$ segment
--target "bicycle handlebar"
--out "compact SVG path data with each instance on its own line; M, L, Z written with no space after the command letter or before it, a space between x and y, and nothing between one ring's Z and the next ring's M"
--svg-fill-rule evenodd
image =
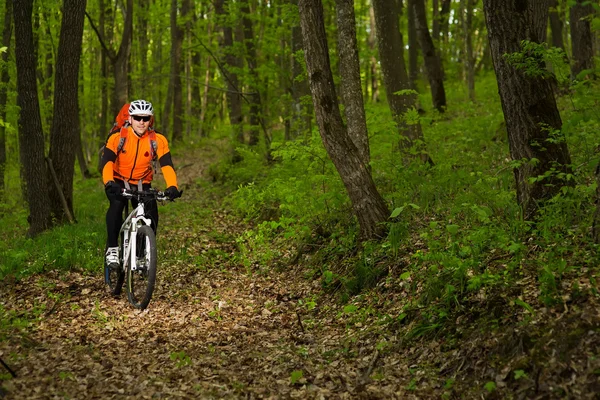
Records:
M142 191L134 190L130 190L123 188L121 191L121 195L126 198L135 198L139 200L146 198L153 198L159 201L174 201L162 191L156 189L152 189Z

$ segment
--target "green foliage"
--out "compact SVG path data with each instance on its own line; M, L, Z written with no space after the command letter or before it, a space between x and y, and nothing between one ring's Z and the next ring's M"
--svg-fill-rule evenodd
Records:
M303 371L301 370L295 370L290 373L290 382L293 386L294 385L300 381L303 377Z
M170 357L171 361L174 361L177 368L181 368L187 366L192 365L192 361L190 357L184 352L186 351L181 351L177 352L172 352L170 353Z
M567 58L566 55L562 49L553 47L548 47L545 43L541 44L525 40L521 42L521 51L504 55L507 62L516 68L523 71L527 76L543 78L547 78L556 77L560 83L565 83L569 78Z
M18 206L9 199L7 203L12 205L15 209L12 214L6 214L2 217L3 225L0 235L2 239L0 246L0 279L10 274L18 277L48 270L59 270L82 269L90 271L99 271L102 267L102 255L104 251L106 238L104 220L105 209L107 202L101 187L97 180L89 180L75 182L74 196L76 224L61 225L32 239L24 237L27 231L26 212L23 208Z
M484 386L485 390L489 393L491 393L495 391L496 389L496 383L492 381L488 381Z
M274 164L255 171L227 200L243 217L256 222L256 227L238 240L241 257L248 268L286 265L286 259L295 262L302 256L309 261L324 290L339 293L343 302L386 279L382 286L397 285L407 292L407 300L398 316L388 318L386 323L411 324L407 337L411 339L437 334L475 299L491 293L511 292L512 303L520 313L533 314L538 307L560 305L564 291L561 282L584 267L594 265L595 246L589 235L593 214L596 186L593 173L600 160L595 151L600 125L597 110L598 93L596 82L577 83L558 101L563 111L563 128L549 131L549 141L566 141L572 156L571 172L553 168L532 179L549 182L559 179L570 184L541 208L535 222L523 221L516 201L513 169L537 159L511 161L494 76L481 76L477 85L479 103L460 101L467 96L464 86L448 86L450 108L443 117L434 113L412 116L421 122L427 143L427 149L436 164L404 163L399 153L397 131L386 107L366 103L370 137L372 174L377 186L392 207L386 239L357 246L355 221L352 216L345 190L315 131L310 139L284 142L275 141L273 148ZM567 68L559 52L541 45L524 43L523 51L508 58L519 67L545 78L550 73L541 65L550 63L555 75ZM514 285L524 276L533 276L539 283L539 303L521 299ZM296 250L290 254L281 250L284 243L293 243ZM348 307L345 318L354 318L355 313ZM241 173L232 171L232 180Z

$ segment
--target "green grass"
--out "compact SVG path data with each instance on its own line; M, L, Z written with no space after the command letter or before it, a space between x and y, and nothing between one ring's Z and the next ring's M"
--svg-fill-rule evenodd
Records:
M573 162L575 186L563 191L545 206L535 224L523 220L516 199L514 179L503 116L494 75L488 73L477 78L477 101L469 102L464 83L447 83L448 109L443 115L431 110L429 94L420 96L420 104L427 112L420 118L428 151L436 165L405 164L396 150L398 135L391 121L386 102L368 104L366 111L370 137L373 177L381 193L399 215L390 222L390 235L387 240L358 248L356 244L357 228L345 190L315 131L310 141L290 143L274 140L275 166L261 166L255 154L249 162L257 173L248 177L249 169L242 163L224 178L236 189L226 202L241 215L257 223L256 228L246 233L242 247L245 263L269 266L271 258L279 258L286 243L317 250L310 261L317 274L327 271L323 276L324 286L343 290L345 298L373 285L386 274L380 272L402 261L410 263L405 268L420 280L415 286L415 300L407 306L434 305L445 313L459 309L469 297L488 288L508 288L526 273L535 276L539 282L540 302L548 306L561 301L561 280L583 268L597 269L594 259L597 250L589 235L593 217L596 185L593 173L599 159L596 153L597 139L594 135L600 128L597 85L576 85L565 97L559 98L563 127ZM425 318L425 325L436 326L436 321Z
M10 274L17 278L31 274L51 270L77 270L100 271L102 267L102 255L104 251L106 238L105 229L105 217L107 202L98 178L86 180L76 179L74 193L75 215L77 223L59 226L32 239L24 237L27 231L26 210L13 204L12 212L3 215L0 235L3 239L0 244L0 279Z

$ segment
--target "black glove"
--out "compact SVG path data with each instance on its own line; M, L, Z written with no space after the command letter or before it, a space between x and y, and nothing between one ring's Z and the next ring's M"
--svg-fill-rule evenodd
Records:
M110 181L106 183L105 188L105 192L108 199L112 201L113 200L117 198L117 197L121 192L121 188L117 183L113 181Z
M182 197L181 196L182 191L181 193L175 186L170 186L165 190L165 194L171 199L169 200L173 200L176 198Z

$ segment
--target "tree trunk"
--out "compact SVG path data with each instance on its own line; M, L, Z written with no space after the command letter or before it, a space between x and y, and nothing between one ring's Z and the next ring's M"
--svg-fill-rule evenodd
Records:
M557 174L570 172L570 156L561 131L562 123L552 89L551 80L540 76L533 76L509 63L504 55L521 51L521 41L526 40L541 44L545 35L548 17L548 1L518 2L510 0L484 0L484 9L488 30L488 34L498 86L508 134L509 146L512 159L520 163L514 170L517 189L517 200L523 211L524 218L531 219L536 213L540 203L556 194L565 183ZM543 60L539 59L539 68L544 70ZM551 171L548 177L541 177Z
M551 0L549 17L549 21L551 30L552 38L552 46L555 47L560 48L564 50L563 35L563 22L561 16L559 12L559 0Z
M200 122L199 120L200 128L200 137L208 137L210 131L206 116L207 116L209 104L209 86L213 73L211 70L211 57L205 57L204 76L204 82L201 100ZM207 24L207 36L211 37L213 33L213 27L217 25L215 21L209 21ZM213 109L217 109L216 108L213 104ZM214 110L212 115L214 116Z
M385 202L378 192L366 165L362 161L358 150L350 138L344 126L339 109L329 58L329 54L323 16L323 10L321 0L299 0L300 19L304 41L305 57L316 117L323 143L339 174L349 195L355 215L360 225L361 237L365 239L380 237L384 232L383 224L389 216L389 211Z
M471 101L475 101L475 60L473 52L472 39L472 22L474 3L475 0L466 0L465 14L466 13L464 29L465 51L465 62L466 76L469 98Z
M149 22L148 19L150 9L148 1L142 1L137 4L137 26L136 31L138 39L138 54L136 54L136 59L140 66L141 76L143 80L146 80L149 75L149 69L147 53L150 42L148 35ZM146 99L150 97L153 91L150 85L143 84L138 86L139 90L138 95L139 98Z
M36 61L34 47L31 16L32 18L33 0L22 0L14 3L15 50L17 69L17 103L20 108L19 121L19 135L20 157L24 177L25 197L29 207L30 214L28 219L30 226L28 236L34 236L44 231L50 227L50 207L48 201L48 193L44 155L44 137L40 112L36 76Z
M219 18L218 18L223 34L223 38L221 46L223 55L222 72L227 88L226 96L230 123L233 133L233 139L238 143L244 143L242 104L241 93L239 89L238 76L235 71L240 65L238 58L234 53L233 45L234 45L233 31L228 20L230 16L227 5L227 0L215 0L215 11ZM238 155L234 154L234 161L238 161Z
M249 145L254 146L259 145L260 131L261 126L265 127L262 120L262 106L260 92L260 78L257 71L258 66L257 55L254 43L255 39L253 28L252 21L249 17L251 15L248 0L242 0L241 5L241 9L243 17L243 27L244 41L246 52L246 58L251 80L249 86L252 94L249 96L250 106L250 120ZM267 147L267 154L270 152ZM265 140L266 144L269 141Z
M192 78L191 97L191 116L193 116L193 121L192 132L197 130L198 137L203 137L202 120L203 108L201 91L202 85L202 70L201 66L202 62L201 53L200 49L192 49L191 60L191 72ZM191 12L193 20L190 24L189 30L192 31L192 27L197 25L198 21L194 3L192 2L191 6L192 8ZM209 27L212 24L208 23Z
M111 59L113 65L114 85L112 111L112 115L116 116L123 105L129 101L128 66L131 49L133 26L133 0L126 0L127 7L125 17L125 24L123 30L123 34L118 52Z
M8 50L11 49L12 23L12 8L13 0L5 0L5 12L2 39L2 46L7 48L7 50L1 54L0 77L0 121L6 121L7 89L10 77L7 64L9 52ZM0 127L0 202L4 200L5 188L6 149L6 128L3 123Z
M420 146L424 143L421 127L419 122L408 124L405 119L405 113L416 106L417 97L415 92L411 91L403 53L404 46L398 23L398 11L394 2L390 2L386 0L372 0L375 19L377 40L381 67L388 103L400 134L400 148L409 149L416 145ZM425 161L429 160L423 149L419 149L421 153L421 158ZM400 94L396 93L406 91Z
M170 15L171 35L171 46L170 57L171 61L170 82L173 89L172 93L173 109L173 119L172 142L182 141L183 137L183 125L182 120L183 108L182 85L181 77L182 69L182 48L184 37L184 32L178 22L178 0L171 0L171 11ZM181 9L181 16L185 17L189 9ZM182 4L187 5L185 0ZM168 124L168 120L163 123Z
M82 48L83 26L86 0L64 0L55 79L53 119L51 131L49 157L52 162L62 193L58 192L58 188L54 185L50 185L50 201L51 213L55 221L59 224L68 221L67 212L73 215L73 185L74 167L77 145L80 141L80 133L78 91L79 63ZM65 198L68 207L68 211L64 209L61 196ZM51 176L48 174L48 182L52 182Z
M446 107L446 98L443 80L443 72L440 58L437 53L429 32L426 17L426 12L424 0L413 0L415 22L420 46L423 55L425 67L431 90L433 106L440 112L444 112Z
M431 32L432 38L435 44L439 47L440 31L440 19L439 0L433 0L432 3L433 12L432 13L432 27ZM412 8L411 0L407 0L409 1L407 7L410 11Z
M295 24L291 29L291 44L292 52L291 69L292 73L291 86L292 103L290 131L288 139L292 139L310 134L312 122L312 109L302 101L303 97L310 96L310 90L308 86L308 80L299 78L304 74L304 67L297 57L303 48L303 44L301 27ZM297 0L290 0L290 4L294 5L297 9L298 4Z
M338 32L338 47L341 79L340 90L346 118L348 133L358 150L362 161L366 166L370 166L370 156L368 134L361 85L360 68L356 35L354 0L336 0Z
M449 35L449 18L451 7L452 0L442 0L441 7L439 14L440 28L440 33L438 39L441 35L441 41L447 44ZM440 44L440 48L442 47Z
M419 51L417 30L415 20L415 13L414 5L417 0L407 0L408 31L408 48L409 68L408 68L410 87L416 91L417 87L416 83L419 75L418 56ZM439 20L438 22L438 30L439 28Z
M380 97L379 88L379 82L378 78L377 69L378 62L375 56L372 55L370 59L370 67L371 89L371 100L374 102L378 102ZM370 30L368 39L368 43L369 51L373 54L375 54L376 44L376 26L374 12L372 7L369 7L369 22Z
M50 112L45 112L52 103L52 81L54 74L54 66L55 62L54 55L55 49L53 45L54 39L49 24L45 23L42 28L40 18L44 20L48 21L48 10L42 6L38 12L34 13L34 18L36 25L34 31L35 39L34 39L36 55L36 60L43 58L37 70L38 86L40 90L41 98L41 104L40 111L42 118L42 126L46 135L52 123L52 116ZM39 35L43 35L45 40L40 41ZM50 41L50 46L47 45ZM47 141L47 136L44 141Z
M100 121L101 139L105 140L109 130L108 126L109 98L108 78L109 74L109 70L108 61L109 55L105 47L101 45L101 114ZM100 15L99 18L99 36L102 38L106 38L105 22L106 18L106 8L104 0L99 0Z
M182 13L185 17L185 44L188 49L183 57L185 78L185 91L184 108L183 112L186 117L185 122L184 138L192 138L192 133L193 125L195 125L197 120L196 116L199 115L193 107L194 96L196 92L198 101L196 104L199 105L199 91L197 91L199 80L193 74L193 64L192 66L193 54L198 53L197 49L193 49L193 24L195 8L193 4L190 0L184 0L182 4Z
M570 25L572 49L572 56L571 75L574 80L582 71L594 68L593 49L593 44L589 16L594 14L594 10L591 2L584 0L575 0L578 2L572 6L570 10Z

